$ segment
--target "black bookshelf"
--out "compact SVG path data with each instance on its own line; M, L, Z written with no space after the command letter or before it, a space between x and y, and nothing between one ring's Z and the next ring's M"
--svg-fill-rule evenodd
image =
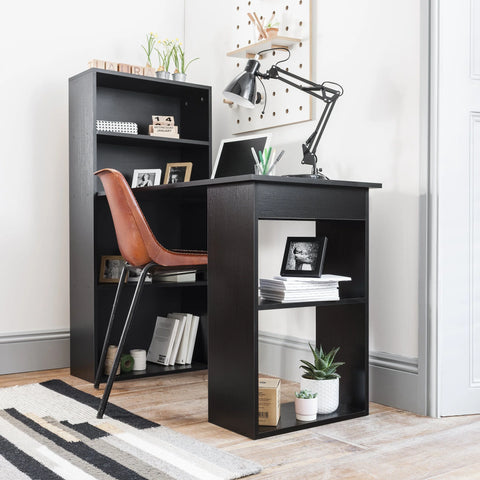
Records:
M130 183L134 169L160 168L164 176L167 163L192 162L192 181L208 179L211 171L211 88L206 86L139 76L96 69L90 69L69 79L70 193L70 262L71 374L92 382L99 358L116 286L98 282L101 255L118 255L119 251L107 202L101 184L93 174L98 169L109 167L121 171ZM185 284L152 283L146 285L125 349L148 348L157 316L175 311L183 311L199 315L201 319L192 366L165 367L149 364L145 372L119 376L117 380L183 372L207 368L207 281ZM169 248L206 249L206 194L204 189L194 195L178 195L176 189L165 186L164 190L173 194L158 198L141 189L135 189L135 193L151 227L160 242ZM148 127L153 115L173 115L179 128L180 139L148 136ZM96 120L128 121L138 123L138 135L96 132ZM119 310L119 316L125 316L134 285L127 284ZM118 327L114 332L112 343L118 341L120 332Z

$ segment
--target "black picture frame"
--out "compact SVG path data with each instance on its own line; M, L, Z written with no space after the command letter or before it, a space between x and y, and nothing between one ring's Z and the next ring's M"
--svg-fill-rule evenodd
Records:
M327 242L327 237L324 236L320 237L287 237L280 275L282 276L307 277L322 277L323 269L325 258Z

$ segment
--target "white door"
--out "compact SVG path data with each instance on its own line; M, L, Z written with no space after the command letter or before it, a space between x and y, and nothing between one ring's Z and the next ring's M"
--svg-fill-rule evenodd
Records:
M438 96L432 98L434 117L438 122L434 137L433 161L438 160L436 182L438 190L437 228L437 287L438 349L438 414L442 416L475 413L480 413L480 0L437 0L434 5L433 15L434 47L433 65L437 67L436 77Z

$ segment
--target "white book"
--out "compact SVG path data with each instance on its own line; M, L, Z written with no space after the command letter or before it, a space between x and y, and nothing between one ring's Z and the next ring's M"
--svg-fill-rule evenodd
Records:
M169 365L174 365L178 352L181 341L183 336L186 320L186 316L183 316L183 318L179 319L179 323L177 331L175 340L173 346L171 355L169 361Z
M193 314L192 318L191 333L190 331L188 350L187 358L186 363L191 365L192 361L194 348L199 325L200 317Z
M179 322L177 319L158 316L157 318L153 336L147 355L147 359L148 361L164 365L168 365L173 346L175 340Z
M168 315L177 318L181 318L185 317L185 321L186 320L183 334L175 361L175 363L180 364L185 364L187 359L188 351L189 337L191 328L192 320L192 314L176 313L172 313Z

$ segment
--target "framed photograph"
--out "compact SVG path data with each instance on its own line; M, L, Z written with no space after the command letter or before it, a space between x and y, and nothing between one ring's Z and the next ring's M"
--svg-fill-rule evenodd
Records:
M164 184L169 184L173 183L186 182L190 181L190 178L193 164L190 162L184 162L182 163L168 163L166 167L166 171L164 179Z
M322 275L326 249L327 241L327 237L288 237L286 243L284 255L281 270L281 276L314 277L319 277Z
M135 169L133 173L132 182L132 188L136 188L160 185L161 179L162 169Z
M125 259L119 255L105 255L101 257L101 263L99 277L99 283L118 283L121 275L121 272L125 263Z

